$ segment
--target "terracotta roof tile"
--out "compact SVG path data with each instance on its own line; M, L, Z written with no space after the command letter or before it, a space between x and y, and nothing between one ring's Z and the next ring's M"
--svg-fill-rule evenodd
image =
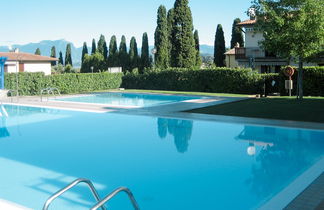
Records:
M20 53L12 52L0 52L0 57L7 57L7 60L10 61L18 61L16 60L23 61L58 61L58 59L56 58L49 57L45 56L37 55L26 53L18 52Z
M247 20L243 21L237 24L237 26L245 26L254 25L256 22L256 20Z

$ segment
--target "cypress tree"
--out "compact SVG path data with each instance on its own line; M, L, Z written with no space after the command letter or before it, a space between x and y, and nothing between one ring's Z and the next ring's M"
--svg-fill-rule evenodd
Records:
M88 49L87 44L85 41L83 44L82 54L81 61L82 63L80 64L83 64L84 58L87 53L88 55Z
M105 38L105 36L103 35L101 35L99 40L98 43L97 48L98 52L102 54L105 60L107 60L107 56L108 52L107 45Z
M71 52L71 44L67 44L65 58L65 64L66 66L69 65L73 66Z
M39 48L37 48L35 52L35 55L41 55L41 52Z
M200 54L200 48L199 37L198 30L195 30L194 35L195 44L196 54L196 66L200 68L201 64L202 64L202 60Z
M55 58L56 58L56 50L55 46L52 46L51 50L51 54L50 57ZM51 66L55 66L56 65L56 61L52 61L51 64Z
M63 55L61 51L59 53L59 59L58 63L62 65L64 65L63 60Z
M215 40L214 51L214 63L215 63L217 67L224 67L225 65L225 54L224 56L225 50L225 42L223 29L221 24L218 24L216 32Z
M119 47L119 52L118 56L119 66L122 67L123 72L126 72L128 67L128 62L129 62L127 50L126 40L125 36L122 36L121 41Z
M138 67L138 52L137 43L135 37L132 37L130 42L129 57L129 70L131 70L131 72L134 68Z
M148 36L146 32L143 35L142 40L141 57L141 64L140 68L142 71L146 68L150 67L149 49Z
M235 47L237 42L238 44L239 42L240 47L244 47L244 45L243 32L241 31L239 27L236 27L238 26L236 25L242 21L238 18L236 18L233 23L232 28L232 32L231 45L231 49Z
M108 65L110 67L116 67L118 64L118 57L117 42L116 37L117 36L113 35L110 40L109 47Z
M96 49L96 42L94 38L92 41L92 44L91 55L95 54L97 50Z
M161 5L158 10L157 19L157 26L155 32L155 47L156 51L155 56L155 65L159 68L167 68L169 65L169 49L168 24L166 10L166 8L162 5Z
M191 11L188 5L189 0L176 0L174 6L174 21L172 27L172 37L171 41L172 45L171 56L171 64L173 67L177 67L190 68L195 66L196 62L196 53L193 35L193 23Z
M172 28L174 24L174 10L172 7L168 12L167 16L168 28L168 51L169 49L168 53L169 59L168 57L169 61L169 66L171 66L171 59L172 45L172 41L171 43L172 37Z

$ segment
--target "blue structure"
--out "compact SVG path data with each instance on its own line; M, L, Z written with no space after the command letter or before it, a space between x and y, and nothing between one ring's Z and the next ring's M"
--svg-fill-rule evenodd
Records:
M1 79L0 84L0 89L4 89L4 65L7 59L7 57L0 57L0 81Z

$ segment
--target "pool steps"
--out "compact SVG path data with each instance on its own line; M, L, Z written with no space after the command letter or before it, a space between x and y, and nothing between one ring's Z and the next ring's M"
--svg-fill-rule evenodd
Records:
M84 183L88 186L97 202L94 206L89 209L92 210L96 210L100 208L103 210L107 210L104 206L105 202L106 203L119 193L121 192L125 192L128 196L135 210L139 210L139 207L132 193L128 188L124 187L120 187L115 190L102 199L100 197L92 182L90 180L83 178L79 178L74 181L67 186L58 191L48 198L43 207L43 210L48 210L48 209L50 205L53 201L64 193L80 183Z
M22 206L18 204L14 203L13 202L2 199L0 199L0 209L3 210L32 210L32 209Z

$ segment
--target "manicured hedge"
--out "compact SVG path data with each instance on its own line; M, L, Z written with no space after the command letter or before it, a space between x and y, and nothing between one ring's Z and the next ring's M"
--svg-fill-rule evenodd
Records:
M148 71L143 74L131 73L126 74L96 73L92 74L88 73L79 74L71 73L46 76L42 73L19 73L19 91L20 95L35 95L40 94L40 89L48 87L55 87L59 89L62 94L78 93L97 90L115 89L121 87L129 89L141 89L160 90L183 91L209 92L222 93L253 94L264 94L268 95L269 93L280 92L282 96L288 94L284 86L284 82L287 78L282 72L278 74L260 74L249 69L215 68L217 69L201 70L171 69L160 71ZM304 96L324 96L324 67L306 67L304 70ZM5 89L16 89L16 73L11 74L5 73ZM296 91L297 71L293 77L294 83L293 95Z
M324 96L324 68L323 66L321 67L305 67L303 70L303 87L304 95L307 96ZM285 84L284 82L289 78L282 73L284 72L280 72L279 78L280 78L279 82L279 86L280 94L283 95L288 95L288 93L285 89ZM295 69L295 73L292 78L293 80L293 87L292 94L295 95L296 93L297 87L297 83L298 71L299 70Z
M77 74L73 73L69 74L61 74L45 76L43 73L18 73L19 95L35 95L40 94L40 90L44 88L51 87L55 87L59 89L62 94L79 93L87 91L114 89L119 88L121 84L123 74L121 73L116 74L106 73L82 74ZM16 73L5 73L5 89L16 89Z
M142 74L126 74L123 78L122 87L129 89L142 89L163 90L186 91L208 92L229 93L235 93L250 94L261 93L263 89L263 76L248 69L240 69L218 68L217 69L203 70L189 70L173 69L155 72L149 72Z

